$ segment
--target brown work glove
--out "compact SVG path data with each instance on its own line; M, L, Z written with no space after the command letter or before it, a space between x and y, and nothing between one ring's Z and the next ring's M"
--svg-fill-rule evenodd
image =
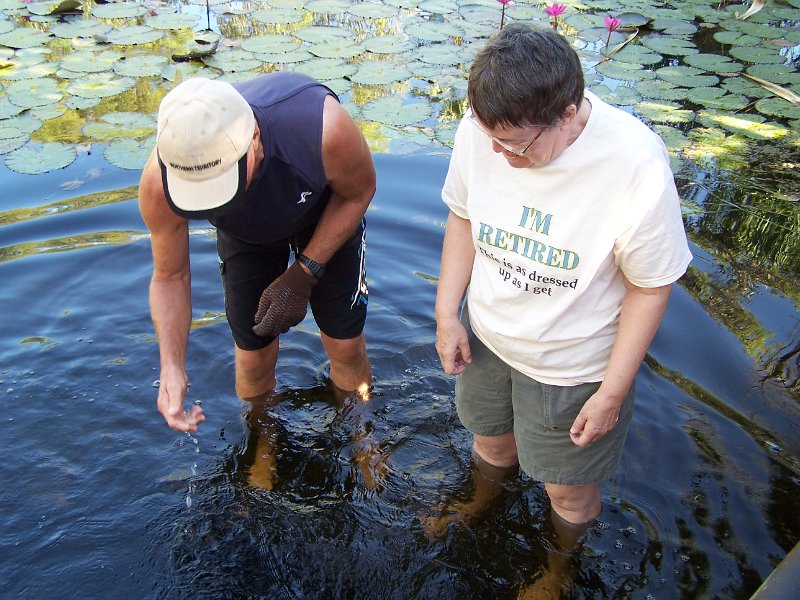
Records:
M275 337L302 321L306 314L307 306L313 287L318 281L312 274L306 272L298 262L294 262L283 274L272 282L262 293L255 319L256 325L252 328L256 334L263 337L269 336Z

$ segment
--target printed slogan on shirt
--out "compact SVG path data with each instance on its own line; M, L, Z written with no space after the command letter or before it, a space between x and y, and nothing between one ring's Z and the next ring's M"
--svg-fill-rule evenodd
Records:
M481 222L479 228L477 242L519 255L539 264L567 271L575 270L580 262L580 256L572 250L557 247L545 243L537 239L506 230ZM504 280L521 289L537 294L552 296L552 287L543 287L535 284L575 289L578 279L562 279L555 277L542 276L535 270L529 272L524 266L515 266L506 259L500 260L487 250L481 247L482 254L500 264L500 273ZM549 235L553 219L552 214L546 214L534 208L523 206L519 226L542 235Z

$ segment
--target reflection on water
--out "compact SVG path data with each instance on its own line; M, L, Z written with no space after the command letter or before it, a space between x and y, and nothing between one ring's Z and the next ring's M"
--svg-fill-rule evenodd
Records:
M368 216L368 272L371 304L366 333L376 381L370 403L342 407L327 379L324 354L311 319L285 336L278 367L281 401L255 408L234 396L232 343L223 316L213 234L202 222L192 228L194 324L189 351L190 400L203 403L208 419L194 437L170 431L155 410L158 354L148 314L147 291L151 267L149 244L132 195L125 201L91 203L71 211L37 211L40 205L70 204L68 189L42 201L42 186L16 198L14 208L32 217L0 224L3 330L0 340L0 389L5 410L0 425L3 471L0 506L5 526L0 537L0 574L7 597L256 598L517 598L540 586L555 541L543 488L521 474L506 481L489 514L468 524L452 521L438 537L430 537L423 523L445 499L469 494L471 461L468 436L459 423L452 403L453 381L441 372L434 348L433 302L445 211L437 195L447 167L445 158L376 156L380 188ZM696 247L691 274L675 289L664 323L637 380L638 403L620 471L603 486L603 512L570 565L573 597L737 598L749 596L800 536L800 482L796 356L798 321L795 287L751 270L748 281L706 242ZM93 184L124 192L136 183L135 175L109 170Z

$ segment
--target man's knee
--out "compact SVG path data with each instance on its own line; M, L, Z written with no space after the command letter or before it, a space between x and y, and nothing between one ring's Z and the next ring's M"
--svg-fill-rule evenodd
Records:
M366 359L366 346L363 334L359 335L358 337L346 339L336 339L323 335L321 336L323 344L330 361L345 364L350 364L362 362Z
M236 368L236 387L238 395L243 398L258 396L269 392L274 389L276 384L275 369L278 352L278 339L263 349L252 351L243 350L237 347L235 348Z
M492 465L498 467L510 467L518 463L517 449L513 433L509 433L498 436L482 436L474 435L474 441L473 448L476 454L482 459Z

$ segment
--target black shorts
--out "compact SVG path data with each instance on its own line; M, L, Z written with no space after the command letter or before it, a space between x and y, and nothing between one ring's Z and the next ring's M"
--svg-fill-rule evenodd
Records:
M227 319L237 347L244 350L258 350L270 344L276 338L258 336L253 331L258 304L264 289L287 269L291 251L302 250L313 234L313 227L288 239L266 244L249 244L217 230L217 246L224 293ZM312 290L310 304L314 318L320 330L329 337L337 339L348 339L356 337L363 331L367 311L368 293L365 271L365 244L366 222L363 218L356 232L328 261L325 274Z

